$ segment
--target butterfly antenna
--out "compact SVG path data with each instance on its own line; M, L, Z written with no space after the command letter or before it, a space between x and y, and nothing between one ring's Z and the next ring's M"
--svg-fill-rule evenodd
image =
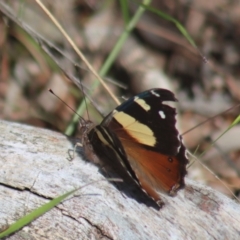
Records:
M57 98L63 103L70 109L80 118L81 122L83 121L85 123L86 122L84 118L82 117L70 106L57 95L54 93L52 89L49 89L49 92L55 96Z

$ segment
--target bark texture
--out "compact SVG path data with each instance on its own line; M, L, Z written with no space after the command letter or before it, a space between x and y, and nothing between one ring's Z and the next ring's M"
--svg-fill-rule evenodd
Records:
M99 181L80 190L79 194L65 201L18 232L7 239L120 239L129 240L142 239L240 239L240 204L230 199L210 188L186 179L186 188L178 192L177 196L173 197L163 196L164 205L160 210L139 202L135 199L127 196L116 188L113 184L106 181ZM97 167L81 159L79 154L73 161L69 161L69 150L73 150L73 144L62 134L42 129L0 120L0 136L1 140L0 163L0 228L6 224L10 224L42 204L66 192L95 180L101 180L105 179Z

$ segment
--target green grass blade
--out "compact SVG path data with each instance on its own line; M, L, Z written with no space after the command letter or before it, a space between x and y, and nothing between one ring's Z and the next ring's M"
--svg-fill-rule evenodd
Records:
M56 198L45 204L34 210L11 225L4 231L2 232L0 232L0 239L14 233L34 220L39 217L53 208L66 198L75 192L97 182L101 181L101 180L96 180L98 181L93 181L75 189L68 192ZM102 180L103 181L120 182L124 181L123 180L118 178L108 178L110 179L106 179Z
M175 25L179 30L182 34L189 42L194 48L198 48L197 47L194 41L191 37L190 35L181 23L174 18L167 14L157 9L145 4L140 4L140 6L141 6L147 10L148 10L154 13L168 21L169 21L175 24Z
M9 235L17 231L31 222L45 213L53 208L57 205L63 200L79 189L75 189L56 198L38 208L34 210L25 216L18 220L7 228L8 229L0 233L0 239Z
M129 14L128 1L126 0L120 0L120 4L122 15L126 26L128 23L130 18Z

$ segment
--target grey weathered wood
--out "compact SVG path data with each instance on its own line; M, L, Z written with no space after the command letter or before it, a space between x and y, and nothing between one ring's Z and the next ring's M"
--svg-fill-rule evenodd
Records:
M118 191L111 183L103 181L92 184L81 190L79 195L65 201L12 236L8 239L125 239L236 239L240 239L240 205L232 200L209 188L187 179L187 187L174 197L162 196L165 204L159 211L140 203ZM74 148L67 138L62 134L42 129L0 120L0 135L1 139L0 164L0 227L6 224L10 224L25 214L49 200L77 187L81 186L94 180L101 180L105 178L98 172L98 167L84 161L78 156L70 162L68 151Z

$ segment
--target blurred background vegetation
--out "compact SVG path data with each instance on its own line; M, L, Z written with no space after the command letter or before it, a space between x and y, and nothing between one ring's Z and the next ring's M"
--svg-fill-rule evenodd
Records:
M239 102L240 96L240 1L218 0L207 1L197 0L168 0L158 1L151 1L151 6L155 9L170 15L183 25L194 40L199 50L193 48L172 22L166 20L149 11L145 11L137 23L136 27L130 34L105 78L109 87L120 101L144 90L155 87L168 88L174 92L179 101L178 106L179 130L183 133L206 119L231 107ZM48 92L49 87L72 108L76 110L83 97L82 91L69 79L42 49L40 44L25 31L26 27L31 29L54 47L47 47L66 72L77 78L89 90L96 80L66 40L34 0L10 1L0 1L0 118L64 132L74 113ZM43 2L67 32L95 69L99 71L128 23L139 7L139 1L91 0L87 1L81 0L55 1L43 0ZM207 149L206 153L201 159L218 176L226 183L238 197L240 192L240 126L237 125L226 133L210 150L208 148L212 141L218 137L229 126L239 113L239 107L221 115L201 126L183 135L185 144L191 152L201 153ZM196 163L189 170L189 177L209 185L231 196L230 192L210 173ZM91 94L91 98L105 116L117 105L100 85ZM101 120L100 116L92 112L89 105L90 119L98 124ZM6 16L6 11L12 14L12 20ZM87 114L83 114L84 118L88 118Z

